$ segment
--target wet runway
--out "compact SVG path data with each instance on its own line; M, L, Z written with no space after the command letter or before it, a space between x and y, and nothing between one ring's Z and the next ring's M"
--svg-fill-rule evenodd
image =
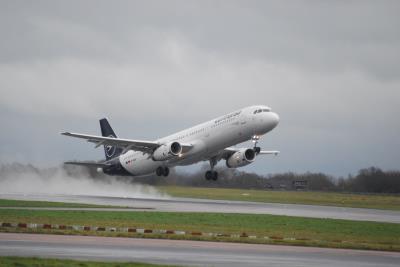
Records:
M94 196L56 195L11 194L0 194L0 198L7 199L34 200L82 203L104 205L111 205L129 207L136 211L138 210L155 211L178 212L205 212L228 213L265 214L281 215L305 217L355 220L400 223L400 211L352 208L321 206L290 204L264 203L237 201L213 200L194 199L184 198L169 198L157 199L129 198ZM117 209L108 209L111 210L119 210Z
M120 238L79 236L39 235L29 234L0 233L0 256L27 256L93 260L102 261L131 261L180 265L187 266L216 266L220 267L237 266L249 266L253 267L264 266L287 266L294 267L306 266L310 267L317 266L337 266L358 267L379 266L384 267L399 266L400 260L400 253L390 252L366 251L285 246L243 244L216 242L207 242L149 239Z

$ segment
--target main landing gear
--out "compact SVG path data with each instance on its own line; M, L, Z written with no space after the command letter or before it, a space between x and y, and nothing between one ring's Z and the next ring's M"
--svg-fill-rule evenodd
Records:
M208 170L205 174L206 181L207 180L212 180L216 181L218 178L218 172L216 171L214 171L214 167L217 163L217 161L214 157L213 159L210 159L210 164L211 170Z
M218 178L218 172L216 171L208 170L207 172L206 170L205 176L206 180L212 180L216 181Z
M157 168L156 171L156 175L159 176L163 176L167 177L169 174L169 169L170 168L161 166Z

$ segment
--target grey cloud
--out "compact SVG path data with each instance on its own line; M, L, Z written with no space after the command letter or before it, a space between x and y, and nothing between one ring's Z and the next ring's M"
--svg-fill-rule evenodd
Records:
M0 55L4 59L37 59L60 57L92 58L123 63L157 61L159 55L150 52L167 36L173 34L181 35L202 50L222 56L227 60L263 60L274 63L285 64L294 64L319 70L332 71L342 71L348 68L362 70L382 80L398 79L399 73L398 63L400 55L398 48L400 44L400 23L396 16L400 6L397 1L385 1L379 4L373 1L335 2L328 3L308 1L300 1L293 3L254 1L225 2L221 1L145 1L118 1L111 4L106 1L68 1L64 2L40 1L35 5L16 1L2 3L10 8L3 8L2 23L6 37ZM8 49L10 45L15 49Z

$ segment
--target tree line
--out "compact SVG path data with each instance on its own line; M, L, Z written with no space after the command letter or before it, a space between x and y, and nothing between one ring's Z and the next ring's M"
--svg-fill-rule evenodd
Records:
M126 180L135 183L142 183L152 185L171 185L209 187L232 188L274 190L294 190L299 189L296 184L299 183L306 186L300 186L300 190L321 191L353 192L376 193L400 193L400 171L396 170L390 171L384 171L376 167L371 167L359 170L356 175L348 175L348 177L336 177L322 173L314 172L299 173L291 172L263 175L242 171L238 169L230 169L222 168L218 170L220 174L218 181L208 181L204 179L204 173L206 168L205 167L196 172L192 173L177 172L173 169L168 177L159 177L155 175L143 177L117 177L117 179ZM34 174L49 179L56 173L61 171L70 176L75 177L87 177L93 179L108 179L108 176L97 172L96 168L89 169L84 167L68 165L62 165L58 167L48 168L38 168L29 164L12 163L14 164L0 164L0 183L3 178L23 173Z
M188 173L172 172L169 177L162 177L152 176L140 178L132 178L136 181L153 185L176 185L187 186L210 187L233 188L276 190L297 190L296 182L304 182L307 184L303 187L299 187L303 190L319 191L357 192L374 193L400 193L400 171L384 171L375 167L360 169L356 175L350 175L346 178L340 177L336 177L322 173L307 172L303 173L288 172L276 174L262 175L238 170L228 169L224 169L218 170L220 174L218 181L208 181L204 179L204 169L194 173Z

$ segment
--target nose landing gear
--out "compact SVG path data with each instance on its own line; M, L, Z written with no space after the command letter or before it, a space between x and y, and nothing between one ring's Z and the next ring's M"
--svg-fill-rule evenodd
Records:
M170 172L168 167L163 167L161 166L157 168L156 171L156 175L159 176L163 176L167 177L169 175L169 171Z
M217 163L217 160L215 158L211 158L213 159L210 159L210 164L211 170L208 170L205 174L206 181L207 180L212 180L216 181L218 178L218 172L216 171L214 171L214 167Z
M252 138L252 142L254 143L254 147L253 149L256 154L256 155L260 153L261 149L261 148L257 146L258 140L259 142L260 137L256 135L255 134Z

